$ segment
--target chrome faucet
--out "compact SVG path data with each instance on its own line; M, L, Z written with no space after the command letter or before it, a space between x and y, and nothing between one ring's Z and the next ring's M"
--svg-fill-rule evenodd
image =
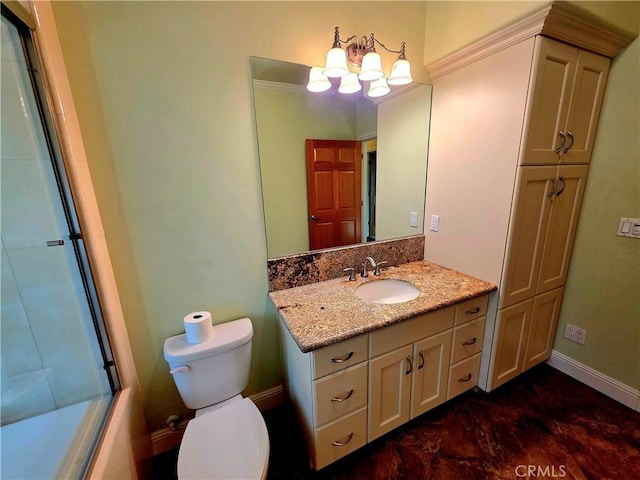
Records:
M367 269L367 263L370 263L372 268L374 268L374 275L379 277L380 273L380 266L387 263L386 261L376 262L371 256L367 256L362 265L361 277L366 278L369 276Z

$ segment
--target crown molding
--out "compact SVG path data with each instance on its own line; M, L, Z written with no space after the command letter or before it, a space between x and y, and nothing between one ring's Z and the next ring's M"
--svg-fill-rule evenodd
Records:
M601 20L576 7L561 2L551 4L443 58L427 66L432 80L500 51L533 36L542 35L612 58L624 47L633 41L635 37L627 33L603 24Z

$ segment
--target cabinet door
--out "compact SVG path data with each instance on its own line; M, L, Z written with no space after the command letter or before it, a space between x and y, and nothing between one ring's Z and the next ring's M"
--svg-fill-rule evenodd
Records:
M408 345L370 360L369 369L369 417L368 442L394 429L409 420L410 405L411 374L413 369L412 346Z
M524 365L525 370L549 358L554 341L556 329L564 288L559 288L534 297L533 311L530 323Z
M496 331L494 342L494 346L490 389L493 389L518 375L523 371L529 326L533 310L534 299L532 298L526 301L502 310L498 312Z
M540 265L536 294L542 293L561 286L565 284L581 207L588 169L586 165L578 166L562 166L558 168L557 182L557 193L551 198L548 225Z
M536 292L539 270L540 260L548 223L548 217L551 205L551 199L550 195L555 189L551 179L557 174L557 167L523 167L519 168L518 184L510 229L510 237L507 247L506 266L501 289L501 307L506 307L534 296Z
M567 123L565 131L568 137L566 146L562 153L561 164L588 164L590 160L609 69L610 59L590 52L579 50L576 70L568 114Z
M414 343L413 355L414 363L411 393L411 419L442 403L446 400L449 371L449 363L452 339L452 332L450 330Z
M563 140L559 133L561 130L566 135L565 128L578 56L578 49L559 42L542 37L537 37L536 41L537 59L533 88L533 94L529 101L527 117L524 122L528 127L525 133L526 138L524 152L521 163L532 165L557 164L559 160L559 154L556 150L563 144Z

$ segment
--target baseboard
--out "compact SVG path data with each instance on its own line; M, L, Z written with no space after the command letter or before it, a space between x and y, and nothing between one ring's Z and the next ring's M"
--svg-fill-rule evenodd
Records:
M190 419L180 421L175 430L164 428L152 432L151 439L152 452L154 456L171 449L178 447L181 441L187 424ZM262 412L280 405L284 402L284 391L282 385L279 385L270 389L248 396Z
M557 351L553 350L551 356L547 361L548 364L560 371L604 394L630 408L640 412L640 391L639 391L565 355Z

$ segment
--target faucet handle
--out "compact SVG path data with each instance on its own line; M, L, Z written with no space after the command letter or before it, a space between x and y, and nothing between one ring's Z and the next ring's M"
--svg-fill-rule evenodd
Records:
M350 272L349 279L349 281L354 281L356 280L355 273L355 268L353 267L346 267L348 268L343 268L343 271L346 272Z
M387 264L387 261L381 261L377 263L375 267L374 274L375 276L379 276L381 272L380 273L380 269L381 265Z

